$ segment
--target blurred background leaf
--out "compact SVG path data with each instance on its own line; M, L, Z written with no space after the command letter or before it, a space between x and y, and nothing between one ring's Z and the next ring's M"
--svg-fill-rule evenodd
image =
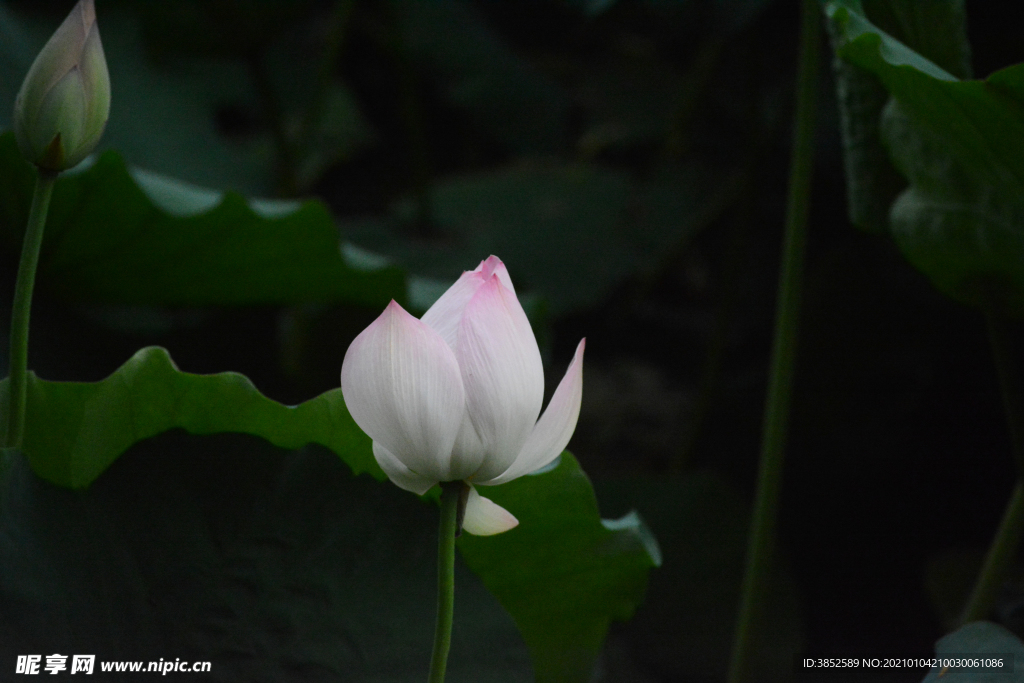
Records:
M867 21L854 2L831 2L826 7L840 34L837 55L878 76L899 107L890 107L881 130L894 162L911 184L894 203L890 215L892 235L912 263L928 275L940 290L962 301L982 306L993 296L1008 309L1019 313L1024 305L1024 235L1019 228L1024 187L1024 68L1010 66L982 81L962 81ZM953 55L935 49L944 60L964 73L966 57L952 40Z
M414 202L411 198L394 206L391 219L343 223L344 231L356 242L393 258L418 273L444 278L474 260L474 254L499 254L509 263L526 290L543 291L554 315L595 305L633 273L652 271L666 252L683 247L700 225L699 212L707 201L698 199L701 190L711 183L694 168L665 172L637 189L623 173L593 165L540 165L505 169L449 179L434 186L431 196L432 216L443 238L432 242L410 241L402 228L414 220Z
M937 0L926 5L910 0L864 0L862 4L863 14L876 26L959 79L968 79L972 77L971 49L968 41L965 4L965 0Z
M613 512L634 506L649 524L665 553L663 568L651 575L647 598L629 623L615 626L612 637L629 644L629 650L642 667L681 680L723 680L727 673L745 560L749 509L735 490L713 473L702 471L677 477L606 480L597 483L597 493ZM773 573L764 618L772 627L766 639L757 647L758 681L790 681L794 660L805 644L797 587L785 566L786 558L779 559Z
M420 681L429 662L436 603L436 511L395 487L352 475L337 457L319 448L285 453L258 439L236 435L196 438L173 432L136 445L86 492L65 491L40 480L20 462L5 479L0 518L0 557L5 568L0 584L0 654L5 663L29 652L92 653L100 660L210 660L210 681ZM456 578L459 598L449 668L450 681L532 681L529 654L511 618L475 576L459 565Z
M981 307L995 305L1017 315L1024 311L1024 231L1020 228L1024 213L1024 176L1013 177L1016 171L1003 167L985 173L971 163L948 157L949 141L947 137L911 123L902 106L888 108L883 122L883 131L896 164L911 182L910 188L903 192L892 206L890 219L893 236L911 263L927 274L939 289L959 300ZM1024 87L1024 69L1017 68L1015 74L996 73L989 81L1004 76ZM1024 135L1024 117L1017 113L1018 120L1012 122ZM994 183L989 177L994 172L1004 176L1004 182ZM979 116L970 116L971 125L977 127Z
M383 4L394 23L393 42L389 44L405 67L416 71L432 71L441 96L450 106L466 112L500 144L519 154L548 154L560 151L564 147L569 101L564 89L508 46L503 38L491 29L479 9L464 0L452 0L448 2L424 2L420 0L394 0ZM443 155L445 150L437 149L435 153Z
M129 172L118 155L108 151L89 169L62 177L55 188L39 268L39 288L71 302L165 305L223 305L338 301L383 307L391 298L404 299L404 276L398 269L347 265L334 225L323 205L315 201L301 202L246 200L236 194L204 189L143 171ZM20 157L11 132L0 136L0 189L4 199L0 213L0 233L12 248L20 243L31 198L33 171Z
M994 623L981 621L968 624L936 642L935 653L937 657L955 657L963 653L971 653L983 659L986 655L1002 655L1009 659L1005 670L1001 671L988 670L983 672L952 668L946 671L934 667L924 679L924 683L951 681L953 683L973 683L982 681L1015 682L1024 680L1024 671L1020 670L1019 664L1024 656L1024 643L1011 632Z

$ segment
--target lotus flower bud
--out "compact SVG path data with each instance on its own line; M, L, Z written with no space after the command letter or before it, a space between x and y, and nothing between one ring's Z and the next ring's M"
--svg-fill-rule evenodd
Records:
M95 15L94 0L80 0L41 51L32 65L16 98L14 110L14 129L19 147L24 157L44 170L58 172L75 166L95 149L108 119L110 104L110 81Z
M348 347L341 370L341 388L352 419L373 439L373 455L385 473L397 486L421 495L437 483L462 480L469 485L463 528L474 535L489 535L510 529L518 523L514 515L478 493L475 487L504 483L548 465L562 452L573 434L581 406L584 341L579 342L575 356L543 414L544 376L536 340L505 267L498 258L491 256L461 278L418 320L394 302Z

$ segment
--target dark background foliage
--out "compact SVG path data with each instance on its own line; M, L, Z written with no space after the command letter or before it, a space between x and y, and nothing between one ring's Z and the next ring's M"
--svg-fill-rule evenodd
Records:
M571 448L594 481L604 516L617 516L636 506L661 540L666 565L652 576L648 602L632 622L614 627L601 665L607 680L700 681L722 676L735 606L746 515L756 470L788 167L799 3L765 0L481 0L477 2L132 2L101 1L98 8L114 86L114 110L105 142L133 164L203 185L263 195L320 197L331 208L345 240L383 254L414 275L450 280L493 251L503 258L530 305L555 384L580 337L588 337L585 405ZM848 223L829 49L825 43L804 304L782 512L778 590L768 618L785 671L791 654L927 656L953 615L1001 514L1013 480L1010 449L981 315L938 294L883 235L861 233ZM42 285L34 308L32 367L46 379L98 380L145 344L165 345L185 371L243 371L270 397L293 404L335 386L347 342L378 313L371 307L331 304L215 308L72 305ZM968 29L977 77L1022 60L1020 12L1009 4L967 0ZM9 2L31 27L55 25L67 2ZM1023 583L1000 600L999 617L1018 628ZM9 307L16 255L4 245L1 301Z

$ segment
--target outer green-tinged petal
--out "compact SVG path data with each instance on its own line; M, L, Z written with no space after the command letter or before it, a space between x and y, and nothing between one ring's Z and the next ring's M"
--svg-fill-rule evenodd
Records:
M49 90L44 97L33 127L29 132L34 150L44 150L54 138L54 131L59 131L64 152L63 157L66 161L69 145L83 138L85 122L81 113L85 110L87 97L81 73L75 66Z
M459 332L457 356L466 392L466 404L469 416L483 445L486 456L477 476L485 481L505 471L514 462L534 427L543 401L543 369L538 347L528 320L516 296L502 285L497 275L493 275L480 288L466 307Z
M78 63L90 29L95 23L95 9L93 0L86 0L75 5L69 14L46 43L34 61L20 89L18 97L28 102L40 102L48 91Z
M341 374L341 385L346 404L355 422L373 439L415 473L433 481L450 480L450 455L462 420L465 398L458 364L451 349L436 332L392 301L379 318L353 340L344 358Z
M373 442L372 449L375 459L390 480L401 488L419 495L423 495L438 482L413 472L395 456L377 442Z
M474 535L485 536L501 533L517 526L519 522L512 514L492 501L479 495L474 487L470 487L463 523L463 529L467 532Z
M573 359L544 413L536 425L515 462L501 475L489 481L480 480L476 483L491 485L503 483L534 471L549 464L565 449L576 427L582 399L582 375L585 338L579 343Z
M21 152L28 160L48 170L59 171L76 165L92 152L101 136L109 114L110 98L109 76L96 20L93 0L80 0L38 55L24 81L15 102L13 126Z
M79 65L83 80L90 95L85 120L86 134L80 146L86 151L83 157L94 149L102 136L109 115L111 95L111 89L108 69L100 37L98 25L94 24L86 40L81 61Z

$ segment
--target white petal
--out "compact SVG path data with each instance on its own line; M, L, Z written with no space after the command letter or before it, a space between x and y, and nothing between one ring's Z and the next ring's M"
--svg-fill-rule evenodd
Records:
M372 438L417 475L439 482L448 470L451 451L460 427L465 407L465 395L456 359L451 349L437 333L392 301L382 314L352 342L345 355L341 372L341 386L347 407L355 422Z
M453 350L457 347L458 329L466 306L477 291L492 275L497 275L500 282L514 295L515 291L505 265L494 255L480 263L475 270L465 272L427 311L421 318L425 323L440 334Z
M393 483L405 490L422 495L438 482L414 473L389 451L375 441L373 447L373 453L377 462Z
M582 399L582 372L585 338L578 345L573 359L543 415L537 423L517 459L505 472L491 480L478 479L476 483L492 485L503 483L534 471L552 462L566 447L576 427Z
M506 531L518 525L518 520L509 512L492 501L479 495L475 488L471 486L468 497L463 524L463 529L470 534L482 536L492 535Z
M483 479L490 479L505 471L514 462L534 427L542 405L544 380L540 353L528 320L516 297L501 284L498 275L494 274L480 288L466 307L460 328L456 354L466 392L466 408L486 455L477 476Z
M422 317L422 321L437 332L453 350L456 348L459 324L466 306L472 297L485 281L477 271L463 272L463 274L427 311Z
M445 481L466 480L476 474L484 460L485 452L480 439L467 413L466 412L452 451L452 465Z

